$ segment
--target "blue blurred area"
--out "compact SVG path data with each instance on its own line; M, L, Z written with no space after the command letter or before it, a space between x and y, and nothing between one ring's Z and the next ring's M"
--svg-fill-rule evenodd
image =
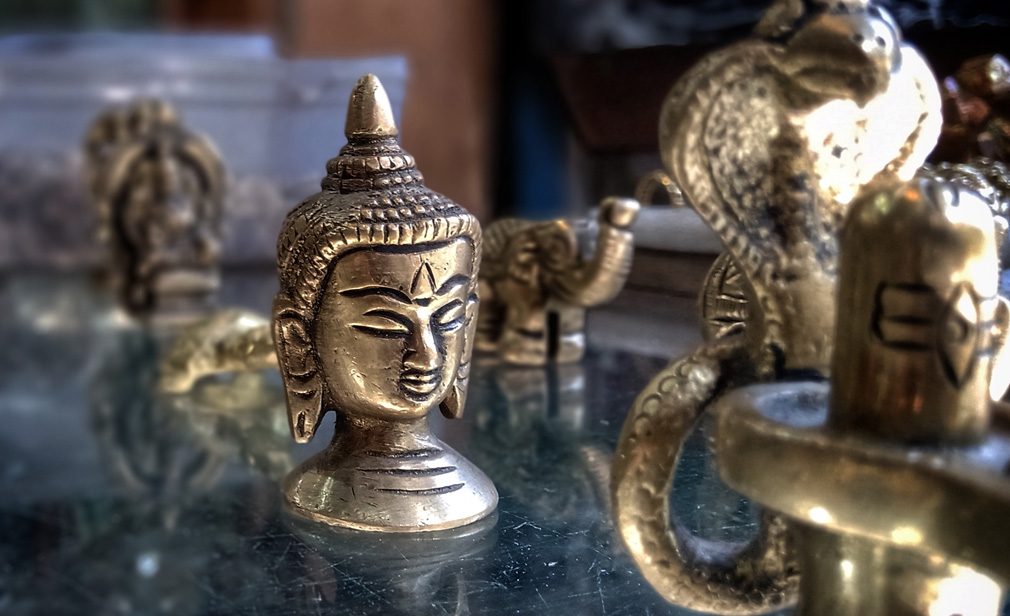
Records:
M508 134L510 142L508 146L515 154L510 181L513 193L510 214L521 217L538 219L567 215L570 209L566 183L567 177L567 131L566 120L555 97L550 96L551 90L546 90L530 79L523 79L512 94L513 102L508 111L515 129Z

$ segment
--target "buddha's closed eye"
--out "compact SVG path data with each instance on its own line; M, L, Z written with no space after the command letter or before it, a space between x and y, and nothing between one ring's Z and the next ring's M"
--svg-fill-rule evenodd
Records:
M395 338L409 336L415 327L409 317L393 310L385 309L371 309L362 314L363 319L359 322L352 324L353 329L369 335L385 338Z
M415 328L415 321L409 316L391 309L375 308L364 312L361 319L351 325L354 330L373 336L383 338L399 338L411 335ZM465 303L459 299L455 299L436 310L431 316L431 328L443 334L453 332L461 328L465 321Z
M458 330L464 324L465 318L465 305L461 300L455 299L437 310L432 317L432 324L434 328L446 333Z

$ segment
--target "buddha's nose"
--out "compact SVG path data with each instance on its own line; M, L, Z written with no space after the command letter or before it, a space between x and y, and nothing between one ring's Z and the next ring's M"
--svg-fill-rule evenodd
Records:
M437 369L441 366L442 356L440 347L431 326L423 325L416 328L409 339L410 345L405 355L404 363L405 369L429 372Z

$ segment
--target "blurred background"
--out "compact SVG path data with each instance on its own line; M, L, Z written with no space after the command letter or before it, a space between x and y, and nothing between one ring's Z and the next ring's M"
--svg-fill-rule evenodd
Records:
M164 98L176 108L185 126L215 142L227 168L219 306L242 307L266 320L276 288L276 240L285 213L318 189L327 162L344 144L343 126L349 92L362 73L381 77L398 118L404 148L415 156L428 185L472 210L485 223L504 216L539 218L586 215L607 194L632 195L640 178L658 167L657 122L661 103L676 79L705 53L745 36L772 0L0 0L0 315L0 614L215 614L370 609L370 613L482 613L482 607L510 613L658 613L667 608L625 559L609 519L609 459L626 411L643 385L671 358L699 343L696 296L720 244L693 212L659 203L638 217L634 268L620 298L589 317L591 355L583 364L511 371L476 362L467 421L437 424L440 435L490 473L503 495L500 523L490 542L475 539L461 556L425 546L415 568L396 544L315 546L292 534L280 513L279 479L296 463L327 444L332 420L311 445L292 449L277 371L206 380L187 395L163 392L161 363L174 333L125 317L93 275L107 258L85 168L84 136L103 109L139 98ZM1010 51L1009 0L882 0L943 79L970 58ZM740 540L757 518L747 504L719 483L701 431L678 475L678 516L703 538ZM997 97L956 100L976 122L968 138L990 130L1010 160L1010 87ZM198 331L193 364L214 363L214 328ZM227 335L230 310L212 323Z
M316 191L327 159L339 151L347 96L358 75L372 71L382 78L398 115L404 147L416 157L429 185L471 209L485 221L510 214L538 218L586 213L603 195L631 194L639 177L660 165L656 153L656 121L661 101L675 79L703 53L746 35L769 2L762 0L416 0L3 0L0 9L0 266L83 267L99 262L94 215L81 177L81 142L91 120L107 105L137 97L163 97L176 105L186 125L209 136L222 151L229 173L224 256L225 265L271 265L279 221L300 199ZM884 2L942 77L951 74L964 60L982 54L1009 53L1010 4L1002 0L892 0ZM717 251L715 241L688 242L706 229L678 224L641 237L643 251ZM648 261L639 261L632 282L650 279Z

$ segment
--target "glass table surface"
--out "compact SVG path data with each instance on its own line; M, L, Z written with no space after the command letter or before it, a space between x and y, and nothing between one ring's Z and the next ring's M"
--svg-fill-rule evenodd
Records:
M87 276L21 273L0 277L0 462L0 614L171 614L175 615L218 614L691 614L664 602L640 576L617 537L608 513L610 463L623 420L639 390L669 359L699 342L691 300L634 301L589 314L589 351L583 363L544 369L510 368L482 359L476 361L464 418L455 422L432 417L435 432L488 473L500 492L499 510L493 518L453 532L394 535L349 532L301 521L283 509L279 480L297 463L324 447L333 432L330 419L310 445L295 445L289 436L280 381L275 370L204 379L187 395L166 394L157 388L158 361L172 333L130 324ZM711 539L740 540L754 531L755 510L716 480L701 427L685 455L675 482L673 510L696 533ZM219 304L244 306L266 314L275 285L271 270L228 273Z

